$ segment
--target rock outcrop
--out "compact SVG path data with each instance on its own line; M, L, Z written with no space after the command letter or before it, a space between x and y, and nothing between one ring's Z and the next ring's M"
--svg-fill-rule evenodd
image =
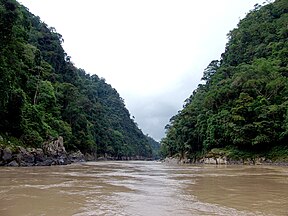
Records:
M69 164L75 162L81 162L85 161L84 155L79 151L70 153L70 154L67 153L63 143L63 139L61 136L55 139L52 139L43 143L42 148L26 148L19 146L13 146L2 148L0 146L0 166L43 166L60 165L64 165Z
M61 136L57 138L59 139L50 140L46 142L43 143L42 148L45 156L46 156L50 159L52 159L51 163L53 163L50 165L64 165L70 163L72 163L71 162L68 157L67 154L65 147L64 146L63 139Z
M78 162L83 162L87 161L85 159L85 157L80 150L79 150L75 152L71 152L68 156L69 160L73 163Z

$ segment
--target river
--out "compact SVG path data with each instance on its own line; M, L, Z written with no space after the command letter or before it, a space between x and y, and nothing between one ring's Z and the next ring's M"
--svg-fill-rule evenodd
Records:
M73 215L78 216L106 215L125 216L166 216L221 215L274 215L288 215L288 167L258 166L214 166L174 165L157 162L148 162L139 161L135 162L93 162L63 166L41 167L26 167L16 168L0 167L0 216L7 216L67 216Z

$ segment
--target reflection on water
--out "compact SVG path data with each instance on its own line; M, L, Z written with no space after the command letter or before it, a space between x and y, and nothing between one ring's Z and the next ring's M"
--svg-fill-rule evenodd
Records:
M66 166L15 168L0 167L0 215L10 216L59 215L64 216L72 215L76 216L99 215L167 216L182 215L271 215L288 215L288 167L228 166L212 166L172 165L155 162L94 162Z

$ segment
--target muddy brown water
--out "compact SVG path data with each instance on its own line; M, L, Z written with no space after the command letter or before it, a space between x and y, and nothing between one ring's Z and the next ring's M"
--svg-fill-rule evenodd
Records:
M185 216L202 215L281 215L288 216L288 167L258 166L204 166L163 164L159 162L96 162L49 167L28 167L14 168L0 167L0 216L52 216L59 215L64 216L68 215L81 216L101 215L130 216L174 216L181 215Z

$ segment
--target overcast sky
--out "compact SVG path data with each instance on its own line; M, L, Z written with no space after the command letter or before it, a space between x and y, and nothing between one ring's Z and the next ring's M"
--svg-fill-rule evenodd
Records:
M58 33L62 34L64 41L63 47L76 67L83 68L87 73L95 74L106 79L107 83L111 84L125 101L126 106L144 133L148 134L158 141L164 136L164 128L170 118L182 108L184 100L189 97L200 82L203 71L212 60L219 59L224 50L227 39L227 33L235 27L241 18L258 3L262 3L265 0L141 0L18 0L34 14L40 17L48 26L55 27Z

